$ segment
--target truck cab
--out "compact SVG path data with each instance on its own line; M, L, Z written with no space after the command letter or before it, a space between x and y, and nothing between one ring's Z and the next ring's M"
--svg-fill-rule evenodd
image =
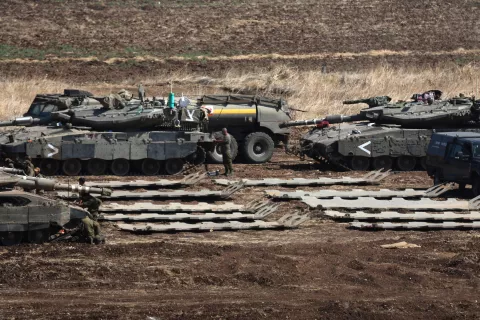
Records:
M453 182L459 184L460 188L464 188L466 184L472 185L472 189L475 196L480 195L480 133L468 132L443 132L433 134L427 151L427 158L426 163L428 175L433 178L435 184L446 182Z

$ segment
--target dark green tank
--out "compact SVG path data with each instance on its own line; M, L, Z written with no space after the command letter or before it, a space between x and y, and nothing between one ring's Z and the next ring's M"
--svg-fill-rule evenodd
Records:
M437 90L432 90L429 98L415 101L392 103L385 103L380 106L373 106L362 110L357 114L348 116L338 115L333 115L320 119L286 122L283 126L317 125L308 132L302 136L298 149L300 154L305 155L316 160L329 162L339 168L349 168L353 170L388 169L394 167L399 170L406 171L425 168L426 151L433 131L480 131L480 102L472 98L458 97L446 100L435 99L440 97ZM369 104L376 101L382 101L382 96L355 101Z

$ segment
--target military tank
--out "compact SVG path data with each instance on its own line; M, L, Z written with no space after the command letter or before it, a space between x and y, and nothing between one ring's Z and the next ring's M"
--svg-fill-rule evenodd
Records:
M263 163L269 161L273 154L275 146L286 143L290 132L288 128L280 128L279 124L290 120L290 108L285 100L249 95L207 95L189 98L182 96L174 98L176 107L202 108L208 111L208 132L218 137L223 127L227 127L234 140L232 142L232 155L240 155L247 163ZM116 106L126 106L133 107L141 104L151 107L161 107L166 105L167 101L162 98L154 97L147 99L140 92L138 99L125 91L104 97L95 97L90 92L72 89L66 89L63 94L40 94L36 96L30 108L24 115L34 118L37 124L49 124L52 120L50 114L61 110L72 109L77 109L82 106L99 107L102 102L112 109ZM222 156L218 146L212 150L206 152L210 163L222 163ZM119 125L120 130L126 130L125 125Z
M402 171L409 171L419 167L425 169L426 151L433 131L480 131L480 101L474 98L456 97L441 101L441 91L431 90L423 94L414 95L412 101L402 101L395 103L390 103L391 98L387 96L348 101L344 104L367 103L368 107L353 115L348 116L340 115L331 115L324 118L302 121L292 121L283 123L281 127L316 125L302 136L296 152L314 159L328 162L340 168L348 168L352 170L387 169L394 167Z
M88 93L80 92L79 96L73 97L45 95L37 96L28 112L21 118L0 122L0 126L19 126L23 128L4 132L0 137L0 144L4 157L15 159L22 159L29 155L44 175L54 175L60 172L67 175L77 175L84 171L92 175L102 175L109 171L115 175L126 175L132 171L139 172L146 175L155 175L162 171L168 174L175 174L182 171L185 163L198 164L205 162L206 152L214 149L214 136L208 132L208 123L207 110L201 107L182 105L166 105L154 99L147 101L143 98L135 99L117 94L101 97L95 97Z
M64 202L50 199L41 195L18 190L13 190L14 187L21 187L27 190L41 190L48 191L61 190L86 193L111 194L111 190L105 188L85 187L75 185L61 184L49 179L28 177L16 175L0 174L0 245L15 245L22 242L39 243L48 241L50 237L67 225L73 227L77 225L81 219L87 216L87 211L77 206L69 205ZM7 172L7 168L1 172Z

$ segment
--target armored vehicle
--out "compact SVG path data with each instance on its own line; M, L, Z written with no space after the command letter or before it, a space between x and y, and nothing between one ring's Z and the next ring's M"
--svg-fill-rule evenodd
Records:
M43 190L47 191L60 190L65 190L74 192L93 193L98 193L106 195L111 194L111 190L103 188L83 187L74 185L60 184L48 179L0 174L0 245L14 245L23 242L39 243L47 241L51 235L55 234L66 225L75 226L87 215L87 211L79 207L71 205L36 194L17 190L12 190L13 187L21 187L27 190Z
M227 127L230 133L234 138L232 142L232 155L241 155L248 163L262 163L268 161L272 156L275 146L286 143L290 132L289 128L280 128L279 124L290 120L290 110L285 100L247 95L206 95L196 99L189 99L183 96L176 99L174 105L178 108L201 108L207 110L209 122L206 130L218 137L223 127ZM141 99L136 99L123 91L120 96L116 95L108 97L94 97L90 92L72 89L66 89L63 94L43 94L37 95L28 111L24 116L35 118L34 124L48 124L52 122L51 114L58 111L86 106L93 107L101 107L101 102L105 103L106 99L111 106L126 97L130 100L123 102L126 106L133 107L142 104L150 107L161 108L165 106L166 102L163 98ZM222 157L218 147L207 151L208 160L214 163L222 163ZM128 130L127 123L118 123L118 130ZM86 125L91 127L93 123L83 124L77 115L76 125ZM130 119L134 126L138 125L134 120ZM101 124L99 120L95 118L95 123ZM102 130L101 127L94 130ZM148 127L146 122L143 126Z
M456 182L462 190L466 184L472 185L472 189L475 196L480 195L480 133L468 132L445 132L441 133L433 133L427 152L426 168L428 175L434 179L434 183L437 184L444 182Z
M347 166L352 170L389 169L394 165L400 170L405 171L413 170L418 163L425 170L426 152L433 130L440 131L480 131L479 107L480 103L472 98L454 98L447 100L439 100L441 92L437 90L433 90L422 95L414 96L415 100L407 102L388 103L390 97L378 97L353 101L349 101L345 103L367 103L369 107L352 116L334 115L321 119L288 122L281 125L282 127L306 125L317 125L301 138L299 149L299 153L318 160L323 160L343 168ZM419 97L428 95L427 99L420 100Z
M223 127L227 127L229 132L235 139L234 145L238 144L238 153L247 163L263 163L269 161L273 155L274 147L282 143L287 143L290 131L288 128L279 128L281 123L291 120L290 114L290 110L285 100L245 95L209 95L204 96L197 100L193 101L196 106L206 108L209 112L209 132L218 134ZM216 149L208 153L208 157L211 162L222 163L222 156L217 147ZM237 154L236 150L231 154Z
M93 175L102 175L109 169L114 175L125 175L132 171L139 171L146 175L154 175L164 170L168 174L175 174L181 172L185 163L199 164L205 162L205 152L214 150L214 137L207 132L208 124L207 112L205 108L187 106L180 108L174 108L158 105L156 101L144 101L130 98L128 100L117 94L104 97L94 97L87 95L76 97L68 103L58 97L46 97L47 103L38 96L26 116L9 121L0 122L0 126L23 126L18 130L7 131L0 138L1 149L5 157L21 159L29 155L45 175L53 175L60 171L67 175L78 175L83 169Z

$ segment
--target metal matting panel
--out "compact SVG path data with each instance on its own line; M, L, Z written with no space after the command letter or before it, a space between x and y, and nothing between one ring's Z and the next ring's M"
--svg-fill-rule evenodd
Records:
M228 230L268 229L275 229L294 228L296 227L308 219L308 216L295 214L289 214L284 216L277 221L272 222L268 222L260 220L254 220L247 222L234 221L222 222L203 222L191 224L192 223L177 222L173 222L166 224L147 223L139 224L130 224L120 223L116 225L122 230L141 233L158 232L187 231L205 231Z
M388 229L413 230L428 230L451 229L464 229L462 230L479 229L480 227L480 221L475 221L471 222L444 222L440 223L422 222L411 222L401 223L383 222L375 223L353 222L349 224L349 227L357 229L368 230Z
M193 213L183 213L163 214L153 213L131 214L122 214L118 213L114 214L105 214L100 217L101 220L110 221L181 221L185 220L190 221L206 221L229 220L259 220L263 219L277 210L280 205L269 205L261 208L253 213L232 212L227 214L223 213L208 212L191 214Z
M206 174L203 172L197 172L186 176L181 180L160 179L156 181L139 180L129 181L131 182L118 181L102 182L96 183L90 183L96 187L103 187L115 189L130 188L152 188L156 187L161 188L170 188L183 186L192 185L197 183L206 177Z
M442 212L437 213L425 212L403 213L391 211L386 211L378 213L366 213L362 211L358 211L353 213L347 213L327 210L324 214L332 219L345 220L386 220L399 221L404 220L427 221L471 221L480 220L480 212L476 211L471 211L468 213Z
M255 200L244 205L237 204L230 202L226 202L222 204L213 204L204 202L200 202L195 204L187 203L171 202L167 204L155 204L148 202L139 202L129 205L114 203L104 203L99 210L102 213L118 213L122 212L133 213L156 213L161 212L165 213L172 212L255 212L261 208L272 205L267 201Z
M435 201L429 198L422 198L415 200L408 200L401 198L395 198L388 200L380 200L370 197L366 197L354 199L344 199L336 197L332 199L320 199L313 197L302 197L302 201L309 206L313 208L321 207L322 208L367 209L403 209L408 210L447 211L451 210L456 211L467 211L473 209L478 209L478 202L480 198L475 198L469 201L463 200L449 199L442 201Z
M250 220L261 219L252 214L246 214L238 212L234 212L230 214L207 213L201 214L177 213L168 215L152 213L153 214L147 214L129 215L123 214L105 215L99 219L101 220L110 221L185 221L198 221L237 220Z
M281 179L275 178L256 180L242 179L241 182L243 182L245 186L284 186L288 187L305 186L334 185L377 184L391 173L389 170L384 172L380 171L373 171L360 178L343 177L337 178L329 178L305 179L301 178L287 179ZM239 181L224 179L215 179L213 180L216 184L223 185L231 185L239 182Z
M293 192L282 191L278 190L265 190L266 195L273 198L280 199L302 199L302 197L313 197L323 199L336 197L343 198L353 198L366 197L387 198L396 197L403 198L426 197L436 197L451 189L450 185L446 186L440 185L424 190L416 190L412 189L396 190L383 189L377 190L365 190L361 189L345 190L335 190L327 189L329 190L309 191L297 190Z

